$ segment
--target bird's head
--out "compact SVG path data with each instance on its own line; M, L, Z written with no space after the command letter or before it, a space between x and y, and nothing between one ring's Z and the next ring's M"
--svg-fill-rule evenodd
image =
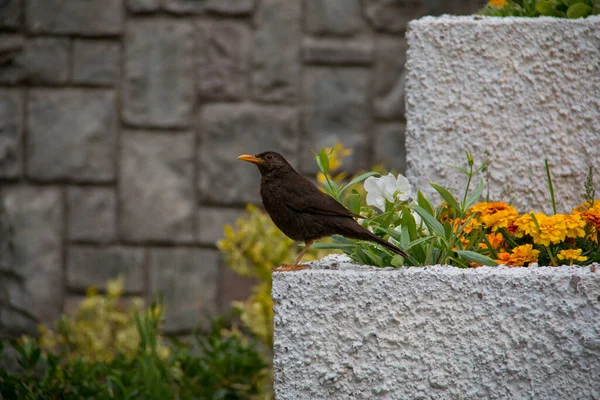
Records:
M258 154L254 156L250 155L240 155L238 159L252 163L256 164L260 171L262 175L268 174L274 172L294 170L293 169L290 164L286 161L284 157L278 153L270 151L266 151Z

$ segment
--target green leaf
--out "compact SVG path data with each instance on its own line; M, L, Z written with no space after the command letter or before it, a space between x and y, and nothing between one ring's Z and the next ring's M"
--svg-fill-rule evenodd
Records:
M582 18L589 16L592 12L592 7L586 4L582 3L578 3L569 7L567 11L567 16L569 19L573 19Z
M469 171L466 169L462 167L458 166L446 165L447 167L452 168L464 173L465 175L469 175Z
M341 189L339 193L341 194L342 193L347 189L352 186L363 181L372 176L379 175L380 175L380 173L370 171L372 172L367 172L362 174L358 176L353 179Z
M347 197L347 207L352 213L356 214L360 214L361 201L360 194L355 191Z
M421 244L435 239L436 238L432 236L428 236L415 240L411 241L409 244L404 246L403 249L406 251L416 246L421 245Z
M417 202L419 206L426 210L429 214L434 215L434 208L431 202L424 196L420 190L418 190L417 197Z
M463 211L462 210L457 201L454 197L448 190L441 186L433 183L429 183L440 195L448 204L449 206L459 212Z
M490 258L486 256L473 251L463 250L457 250L456 253L463 258L476 263L489 266L494 266L499 265L495 261Z
M328 194L338 200L339 195L338 191L339 187L334 181L326 179L324 183L325 188Z
M373 250L369 247L364 248L364 252L367 256L372 262L371 264L377 266L381 267L385 267L387 265L384 265L382 258L373 252Z
M468 210L480 197L484 189L484 183L483 179L480 179L479 183L475 190L468 196L464 205L463 204L464 210L464 211Z
M323 243L317 242L317 243L312 244L311 249L337 249L341 250L348 249L352 249L356 246L353 244L329 243Z
M391 265L397 268L398 268L402 267L404 262L404 258L399 255L394 255L394 256L391 261Z
M539 0L536 4L536 9L541 15L545 16L562 17L561 12L557 9L558 3L554 0Z
M424 208L418 205L412 205L413 209L419 214L430 231L437 233L440 237L445 237L445 231L443 225L433 217L434 216Z
M329 158L324 148L320 150L319 159L320 165L322 169L323 174L327 174L329 170Z
M410 208L406 206L403 206L402 211L401 219L400 220L400 224L403 228L407 228L410 240L415 240L420 237L415 219Z

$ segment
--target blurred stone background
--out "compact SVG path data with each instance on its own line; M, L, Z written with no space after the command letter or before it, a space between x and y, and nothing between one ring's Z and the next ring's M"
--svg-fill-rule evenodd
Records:
M150 298L162 290L167 306L166 331L172 334L186 334L208 314L225 311L231 300L246 298L250 283L238 278L224 266L214 243L221 237L223 224L234 222L247 202L260 203L258 170L236 159L237 155L270 149L282 152L301 172L309 176L315 173L311 150L341 142L355 151L346 166L350 172L378 163L404 172L404 90L405 32L408 20L428 14L473 14L485 1L463 0L0 0L0 199L6 212L0 216L0 337L35 331L35 322L51 323L63 311L72 310L90 285L99 285L121 273L127 277L127 294Z

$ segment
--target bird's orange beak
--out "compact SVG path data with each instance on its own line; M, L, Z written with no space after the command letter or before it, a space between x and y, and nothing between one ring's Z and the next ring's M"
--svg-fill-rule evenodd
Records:
M263 160L254 156L250 155L240 155L238 158L238 159L252 163L257 164L263 163Z

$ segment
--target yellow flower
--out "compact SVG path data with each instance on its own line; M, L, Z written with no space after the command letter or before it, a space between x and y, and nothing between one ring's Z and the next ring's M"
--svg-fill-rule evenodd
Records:
M565 250L561 250L557 256L559 260L562 260L569 261L569 265L573 265L573 261L585 261L589 258L585 256L581 256L582 250L583 249L569 249Z
M469 209L469 214L475 213L479 214L476 217L484 226L494 232L501 228L505 228L518 217L518 213L516 209L504 202L479 202Z
M514 223L517 228L515 236L519 238L526 234L532 237L535 244L539 244L544 246L548 246L552 243L556 244L564 241L567 235L567 216L563 214L559 214L548 216L542 213L534 214L535 220L529 215L524 215L518 218ZM577 229L575 220L568 219L571 228L569 232L578 236L579 232Z
M567 231L566 232L566 237L570 238L585 237L585 232L584 228L587 222L579 215L575 215L571 214L569 215L564 215L564 219L566 226Z
M498 254L499 259L495 261L499 263L504 264L510 266L522 266L528 263L537 262L539 254L539 250L534 250L531 244L527 244L520 246L516 247L512 250L512 254L504 252Z
M109 280L106 284L106 290L108 297L114 299L119 297L123 294L124 290L124 283L125 281L123 276L122 275L116 278L117 279Z
M489 0L488 3L488 5L496 8L501 8L509 4L509 1L507 0Z

